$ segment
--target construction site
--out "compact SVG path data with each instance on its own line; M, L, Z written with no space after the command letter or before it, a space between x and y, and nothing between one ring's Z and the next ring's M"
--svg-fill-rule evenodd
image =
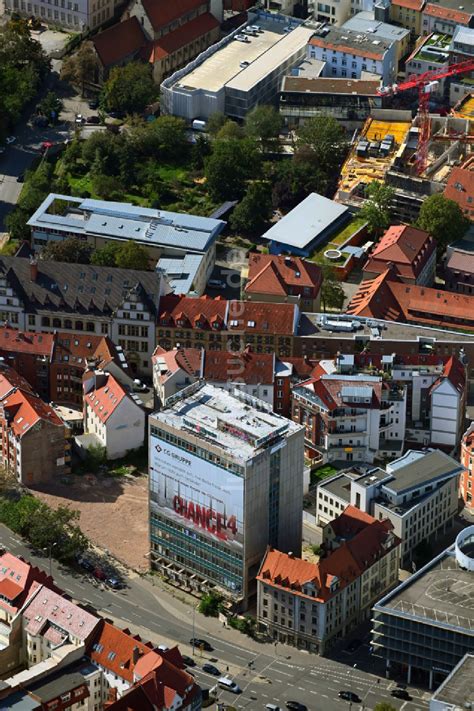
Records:
M443 116L432 114L425 116L419 114L412 120L410 111L374 110L353 142L351 152L341 170L341 176L335 200L344 204L360 207L364 200L366 185L375 180L391 185L395 189L394 212L400 221L410 222L415 220L424 199L431 194L443 191L451 169L463 163L474 154L474 94L465 98L451 115ZM423 160L420 162L420 144L424 133Z

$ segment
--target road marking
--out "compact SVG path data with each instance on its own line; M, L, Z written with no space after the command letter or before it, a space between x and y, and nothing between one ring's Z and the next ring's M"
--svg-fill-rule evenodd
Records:
M289 677L293 677L294 675L287 672L281 671L283 670L278 670L277 673L282 674Z

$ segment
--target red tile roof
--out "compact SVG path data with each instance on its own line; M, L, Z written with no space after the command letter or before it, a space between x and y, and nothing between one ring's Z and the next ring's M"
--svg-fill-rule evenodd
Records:
M0 595L8 599L8 602L0 597L0 607L12 613L16 612L35 592L41 585L44 582L54 587L52 579L45 572L8 552L7 552L0 556Z
M389 263L393 265L395 273L399 274L403 279L416 280L436 250L436 245L432 237L426 231L405 225L390 227L377 243L364 267L364 272L379 274L385 271Z
M206 12L180 26L176 29L149 43L144 49L142 54L149 62L153 63L160 60L186 46L220 26L218 20L211 13Z
M441 327L457 328L474 330L474 297L421 286L402 284L391 271L388 270L374 279L363 281L348 307L347 312L354 315L370 317L394 321L435 325Z
M108 67L119 63L125 59L138 53L141 48L147 43L147 41L137 17L134 16L124 21L120 22L92 37L92 42L103 66Z
M33 392L29 383L15 370L9 367L0 367L0 400L2 400L11 392L18 387L26 392Z
M91 614L76 604L45 586L41 586L37 593L22 612L26 622L26 631L33 635L42 635L51 624L67 635L69 634L83 641L87 640L99 622L99 618Z
M462 11L445 7L428 3L423 11L425 15L427 15L453 22L457 24L468 25L469 22L474 13L474 10L467 12Z
M444 192L445 197L450 199L456 202L470 220L474 222L474 157L471 157L463 166L453 167L449 175Z
M460 395L466 392L467 380L467 376L466 369L458 358L454 356L450 356L444 365L443 372L442 374L433 385L431 389L431 392L447 378Z
M0 326L0 352L30 353L35 355L52 357L55 340L55 335L46 333L26 332L13 329L6 326Z
M365 381L362 374L354 375L353 379L347 376L343 376L339 379L321 374L316 377L312 377L298 385L306 388L315 393L323 405L330 411L346 406L356 408L360 407L366 409L379 408L382 397L382 381L377 382ZM371 389L371 403L352 402L351 400L347 400L343 393L343 388L366 387Z
M161 375L159 376L161 381L164 382L173 374L181 370L197 378L201 376L201 370L204 350L196 348L175 348L171 350L166 350L160 346L157 346L152 356L152 361L155 366L160 369Z
M132 683L134 678L135 663L143 656L151 652L153 645L142 642L139 636L132 636L128 629L122 630L102 619L95 632L94 637L90 640L89 653L92 660L98 664L126 681Z
M93 411L102 423L106 422L119 406L122 401L128 396L122 385L110 374L103 374L97 387L87 392L84 396L84 404Z
M318 563L312 563L275 550L268 550L261 566L257 579L263 582L302 596L307 596L301 590L306 583L312 582L317 589L316 600L326 603L334 594L329 587L337 577L340 590L351 583L378 560L399 544L401 540L392 534L393 526L388 519L381 521L370 517L370 521L350 540L345 542L326 557L320 559Z
M113 360L120 365L120 360L118 356L116 346L108 336L102 336L91 334L62 332L57 334L57 340L54 352L54 357L53 362L58 363L67 363L85 368L87 359L95 359L102 365Z
M397 6L404 8L418 11L422 11L425 1L426 0L392 0L392 5Z
M348 505L344 510L337 518L327 524L327 526L331 527L336 536L344 538L350 538L357 534L374 521L373 517L354 506Z
M21 593L23 591L23 587L12 580L4 577L0 582L0 595L6 598L10 603L14 601Z
M145 11L149 18L154 30L159 30L169 25L173 22L199 9L204 4L203 0L167 0L142 0L142 4Z
M272 385L274 381L275 367L275 354L258 354L249 349L240 353L224 351L210 351L206 353L204 364L204 377L206 381L213 381L219 383L225 383L229 381L240 381L248 385L253 384Z
M325 49L334 50L337 52L347 53L348 55L363 56L372 59L377 60L384 56L387 50L385 49L378 52L374 51L367 51L366 47L359 49L354 46L346 46L342 43L333 43L324 38L316 37L312 37L309 41L309 45L317 46Z
M302 259L298 257L289 257L251 253L249 257L249 266L248 281L245 287L245 292L249 294L268 294L285 296L292 293L291 289L295 287L302 290L305 286L314 290L314 299L317 295L322 284L322 273L320 267L314 263Z
M297 311L295 304L230 301L224 299L204 297L194 298L184 296L168 295L160 299L160 308L159 321L161 325L173 325L179 328L198 328L198 322L204 330L212 330L214 322L229 331L235 330L240 332L268 334L293 335L295 330ZM182 325L177 322L183 321Z
M2 403L5 411L11 418L9 425L14 434L17 438L21 438L35 425L41 421L64 428L64 424L51 406L32 393L24 390L17 389L3 399Z

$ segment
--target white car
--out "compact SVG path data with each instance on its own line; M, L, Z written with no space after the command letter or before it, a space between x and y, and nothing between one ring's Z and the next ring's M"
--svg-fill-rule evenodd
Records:
M9 136L4 140L6 140L6 144L8 145L12 144L16 141L16 137L14 136Z

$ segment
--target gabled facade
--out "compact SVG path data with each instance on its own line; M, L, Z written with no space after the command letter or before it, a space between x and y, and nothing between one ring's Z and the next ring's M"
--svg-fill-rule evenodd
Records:
M405 225L390 227L376 244L363 268L364 279L370 279L385 271L390 265L402 282L406 283L429 286L433 283L436 265L436 243L426 231Z
M341 639L347 636L353 628L369 617L372 605L398 582L400 540L394 535L390 521L368 518L354 535L339 536L333 539L333 549L314 563L269 548L261 565L258 577L257 620L274 640L324 655Z

